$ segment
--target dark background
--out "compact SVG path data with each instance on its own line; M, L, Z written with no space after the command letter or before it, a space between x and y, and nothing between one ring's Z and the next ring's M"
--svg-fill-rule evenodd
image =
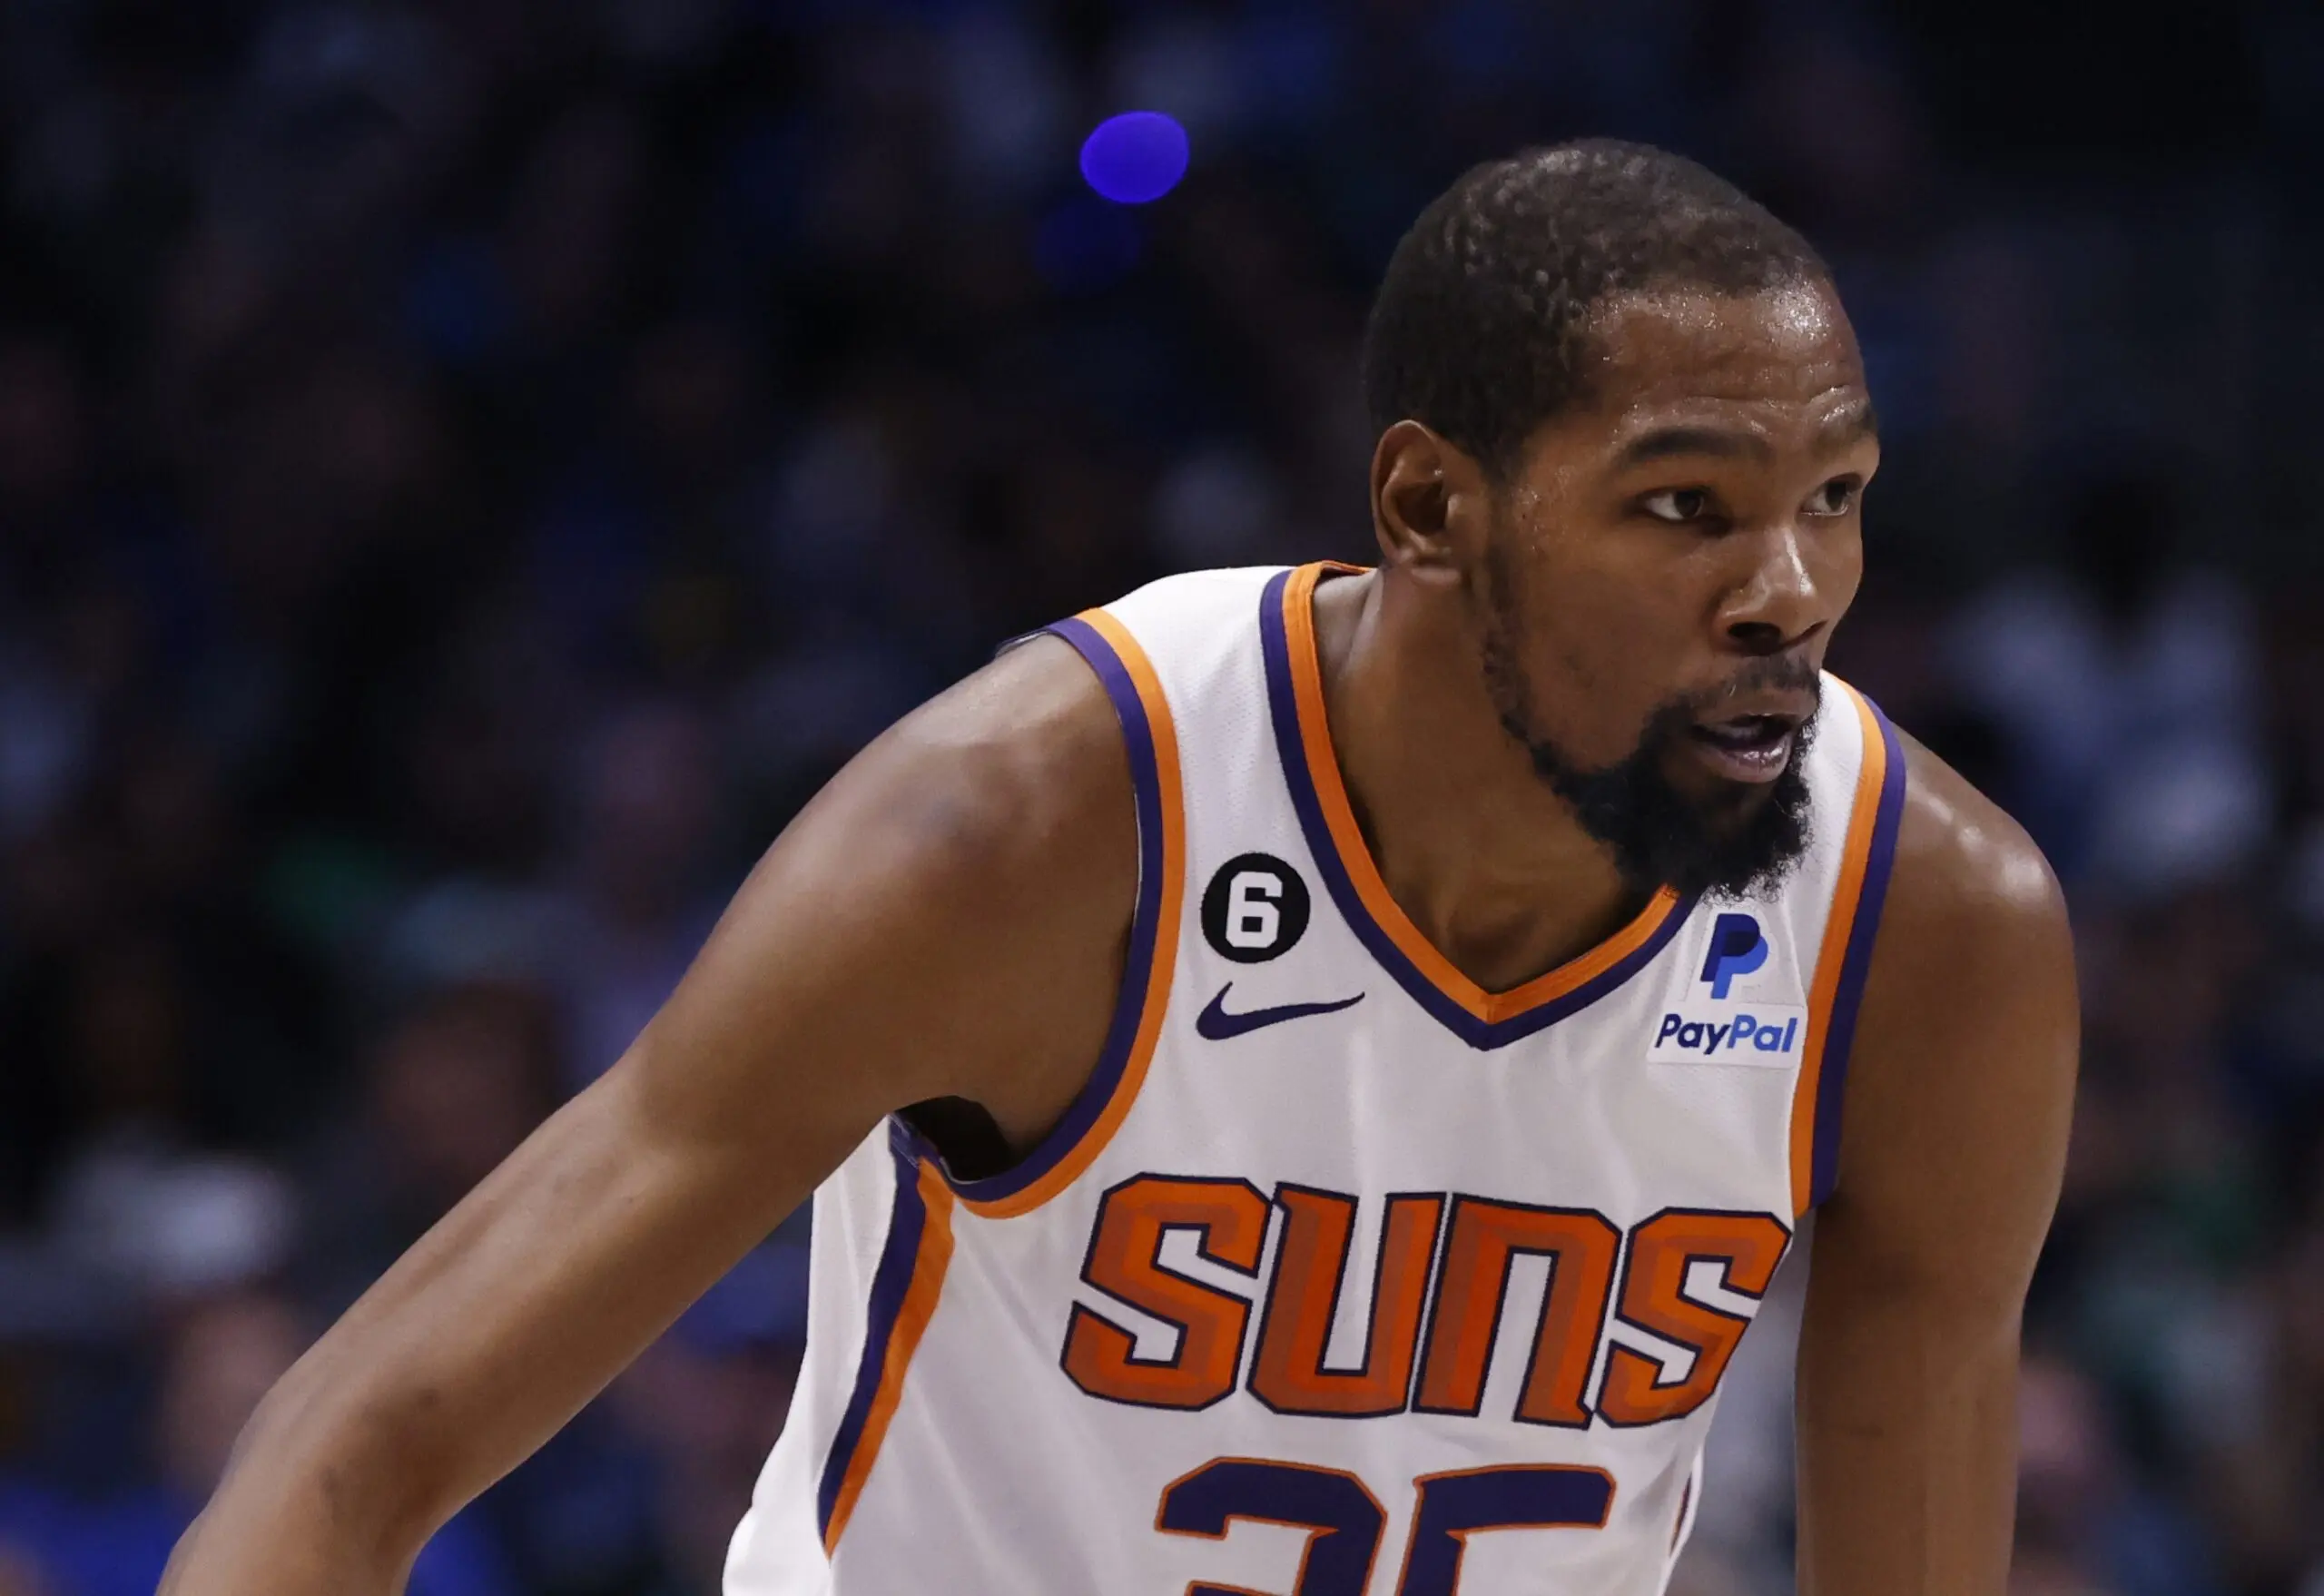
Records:
M2324 13L2310 5L1828 5L1746 0L1118 1L443 0L432 4L0 0L0 1594L144 1593L252 1401L307 1339L558 1099L609 1064L668 989L724 895L799 802L872 732L1017 632L1182 567L1365 553L1355 350L1369 286L1413 213L1466 163L1555 136L1611 132L1675 145L1753 188L1831 255L1866 347L1888 457L1867 515L1873 575L1835 662L2033 827L2070 885L2090 1006L2084 1091L2065 1204L2030 1314L2019 1593L2324 1592L2324 702L2317 367L2323 350ZM454 1523L420 1565L419 1596L706 1592L789 1389L802 1321L803 1231L776 1236L546 1452ZM1789 1590L1782 1298L1731 1380L1703 1527L1680 1581L1692 1596ZM1075 151L1102 115L1167 109L1191 129L1196 167L1177 192L1132 211L1080 186Z

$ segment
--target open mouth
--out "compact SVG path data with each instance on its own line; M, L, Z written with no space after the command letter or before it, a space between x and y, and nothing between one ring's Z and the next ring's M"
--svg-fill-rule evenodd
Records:
M1738 715L1689 727L1690 739L1718 771L1734 780L1762 783L1774 780L1789 764L1799 721L1794 716L1761 714Z

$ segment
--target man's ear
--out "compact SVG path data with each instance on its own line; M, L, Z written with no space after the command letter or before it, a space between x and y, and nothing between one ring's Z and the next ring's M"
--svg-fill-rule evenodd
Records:
M1482 558L1492 518L1484 472L1471 456L1419 421L1405 419L1386 428L1375 445L1371 480L1375 534L1384 564L1430 585L1458 586Z

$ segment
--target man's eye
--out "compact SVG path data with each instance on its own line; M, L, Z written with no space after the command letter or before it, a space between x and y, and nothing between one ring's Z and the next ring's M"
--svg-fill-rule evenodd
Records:
M1707 490L1689 488L1660 490L1649 495L1640 502L1647 513L1659 519L1674 523L1692 522L1702 517L1710 509L1710 496Z
M1811 516L1832 517L1846 514L1854 505L1862 484L1854 478L1834 478L1819 488L1804 507L1806 512Z

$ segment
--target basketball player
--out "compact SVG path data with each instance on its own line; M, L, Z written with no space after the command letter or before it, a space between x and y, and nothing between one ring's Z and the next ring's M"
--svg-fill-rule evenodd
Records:
M2060 894L2019 829L1819 665L1861 576L1861 502L1879 454L1859 353L1825 265L1797 234L1711 173L1653 149L1593 141L1481 166L1430 206L1393 256L1367 331L1377 569L1227 570L1168 579L1021 644L878 740L774 843L671 1001L614 1071L556 1115L358 1304L268 1399L165 1587L175 1596L367 1596L393 1590L432 1529L533 1450L787 1212L815 1192L812 1336L795 1403L729 1558L730 1596L1639 1593L1661 1591L1689 1529L1719 1378L1804 1218L1819 1207L1798 1378L1801 1589L1824 1596L1994 1596L2008 1568L2020 1305L2058 1187L2076 1045L2075 983Z

